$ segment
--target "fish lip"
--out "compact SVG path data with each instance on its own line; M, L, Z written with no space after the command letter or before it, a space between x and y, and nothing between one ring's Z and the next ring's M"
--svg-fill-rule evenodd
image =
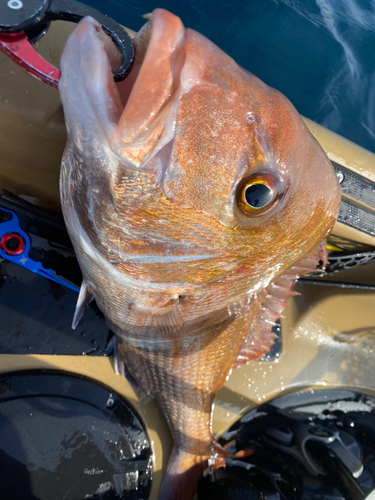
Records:
M134 66L128 78L123 82L116 85L123 104L123 110L117 124L116 133L112 138L111 147L129 166L156 173L159 183L164 176L173 148L181 75L186 60L185 47L185 29L180 19L172 14L162 9L156 9L145 26L135 36L134 41L136 52ZM163 150L168 150L167 156Z
M121 58L111 39L103 32L99 24L93 18L87 17L80 22L67 41L61 60L61 75L59 86L70 142L81 151L85 151L85 156L100 158L107 171L115 172L119 166L130 169L141 169L146 172L156 173L160 180L170 158L164 151L158 159L157 154L168 144L173 144L180 83L180 74L184 65L185 37L185 30L180 19L162 9L155 9L151 19L135 38L136 54L132 70L124 82L114 83L112 70L119 66Z

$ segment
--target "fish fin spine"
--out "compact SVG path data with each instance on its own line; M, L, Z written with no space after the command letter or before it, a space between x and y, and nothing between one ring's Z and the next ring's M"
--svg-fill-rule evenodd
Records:
M106 355L110 356L111 358L113 368L116 375L120 375L127 379L127 371L126 371L124 359L118 347L118 343L117 339L114 334L108 343L106 350Z
M81 285L79 294L72 323L72 329L75 330L77 326L79 321L82 317L85 309L88 304L92 301L94 297L89 291L87 283L84 280Z
M288 299L293 296L300 295L293 290L298 277L307 275L319 271L318 267L321 262L324 268L328 261L325 239L320 245L312 250L266 288L267 294L260 306L255 316L249 331L246 335L241 348L232 368L235 368L250 361L258 359L269 351L274 342L276 336L272 329L276 324L275 322L282 317L283 312L288 303Z
M122 343L120 339L114 334L108 343L105 353L106 355L111 357L111 361L115 374L124 377L136 391L141 389L137 381L132 374L127 368L125 357L125 355L120 346Z

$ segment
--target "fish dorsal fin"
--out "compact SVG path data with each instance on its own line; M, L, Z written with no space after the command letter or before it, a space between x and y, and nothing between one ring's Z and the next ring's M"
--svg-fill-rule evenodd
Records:
M324 269L327 263L326 241L325 240L317 247L299 261L284 274L280 276L265 289L265 296L255 316L251 326L245 338L240 351L233 365L233 369L250 361L255 360L267 353L274 342L276 336L272 330L287 305L288 298L299 294L293 290L295 284L299 277L308 275L318 270L318 266L322 261Z

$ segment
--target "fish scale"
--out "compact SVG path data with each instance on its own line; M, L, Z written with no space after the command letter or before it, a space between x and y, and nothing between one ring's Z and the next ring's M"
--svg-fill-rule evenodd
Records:
M210 453L213 439L210 430L210 415L214 394L219 387L223 385L226 375L238 353L230 348L231 356L218 358L217 353L228 351L228 345L233 343L238 344L238 337L241 331L243 338L247 330L249 319L249 313L238 316L227 329L219 333L215 330L203 335L195 340L193 353L190 346L186 350L180 345L178 352L178 365L175 365L175 351L172 340L167 350L164 342L162 350L158 349L158 340L155 340L155 349L141 349L130 346L123 342L119 347L127 366L132 373L136 372L141 374L137 379L140 385L150 394L156 396L164 411L168 422L179 422L172 430L175 445L182 449L198 455L208 457ZM179 333L184 339L184 331ZM193 331L195 326L189 326ZM167 388L173 388L172 392Z

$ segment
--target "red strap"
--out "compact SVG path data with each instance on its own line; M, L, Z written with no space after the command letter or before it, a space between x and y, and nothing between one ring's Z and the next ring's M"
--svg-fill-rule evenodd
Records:
M60 71L45 60L33 47L24 32L19 33L11 34L6 34L0 33L0 50L2 51L28 72L44 83L57 89L60 76Z

